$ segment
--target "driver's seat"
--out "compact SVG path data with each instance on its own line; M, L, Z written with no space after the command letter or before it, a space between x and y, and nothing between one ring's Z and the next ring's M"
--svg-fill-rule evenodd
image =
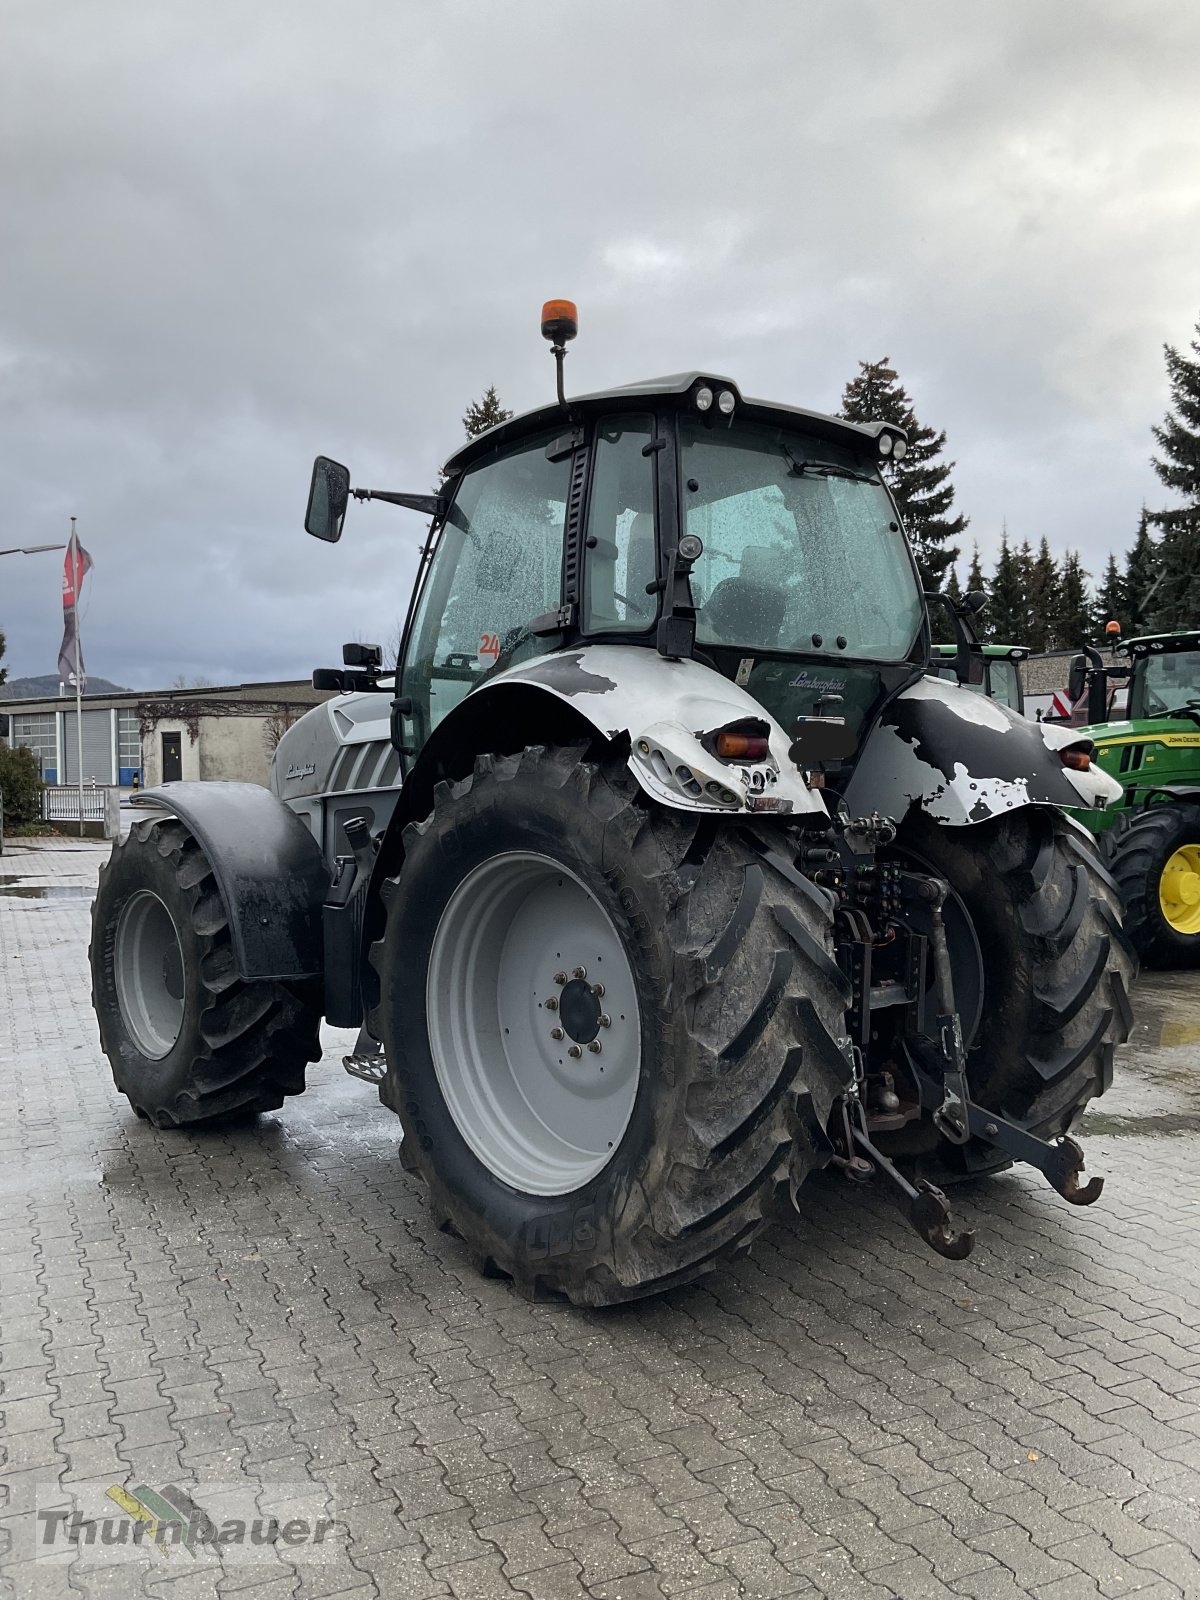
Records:
M722 580L699 610L704 630L718 636L718 642L768 649L777 646L787 604L786 593L771 578L777 555L767 546L747 546L742 553L738 576Z

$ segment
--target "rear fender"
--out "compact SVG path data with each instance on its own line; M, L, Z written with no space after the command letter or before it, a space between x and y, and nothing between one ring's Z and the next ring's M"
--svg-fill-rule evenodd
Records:
M853 816L877 813L899 820L915 805L946 826L961 826L983 821L1032 804L1101 809L1121 797L1121 786L1094 764L1084 773L1064 767L1058 752L1089 737L1086 730L1034 722L984 696L947 681L926 676L889 702L878 725L869 735L844 797Z
M467 724L477 726L481 710L490 709L489 721L503 729L516 688L533 689L569 708L586 726L608 740L629 739L628 767L643 791L664 806L683 812L733 815L776 811L793 816L826 814L819 792L810 790L788 754L791 741L783 729L746 691L698 661L665 659L650 649L628 646L596 645L536 658L507 670L472 692L440 724L417 765L443 759ZM725 763L703 746L702 736L748 717L767 725L770 759L752 763Z
M330 876L318 845L299 818L267 789L248 783L207 781L174 783L133 796L132 805L179 817L194 833L210 863L226 914L238 973L244 980L316 978L322 973L322 908Z

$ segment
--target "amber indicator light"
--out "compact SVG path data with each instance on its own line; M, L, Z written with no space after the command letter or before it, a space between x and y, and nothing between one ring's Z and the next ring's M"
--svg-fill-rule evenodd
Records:
M723 759L742 759L754 761L766 759L769 754L769 743L767 737L731 732L722 732L717 735L715 743L716 754Z

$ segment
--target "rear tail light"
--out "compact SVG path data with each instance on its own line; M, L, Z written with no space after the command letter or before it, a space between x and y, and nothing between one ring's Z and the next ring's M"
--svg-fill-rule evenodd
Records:
M727 760L737 759L751 761L759 761L767 759L770 754L768 737L736 732L722 731L716 735L715 750L718 757Z

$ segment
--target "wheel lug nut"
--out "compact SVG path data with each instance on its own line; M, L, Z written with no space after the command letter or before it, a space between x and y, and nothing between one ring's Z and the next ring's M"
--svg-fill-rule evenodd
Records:
M566 972L559 971L554 976L554 983L559 986L564 986L568 980Z
M597 1054L601 1052L601 1043L597 1038L588 1043L587 1048L590 1053Z
M577 1044L572 1044L568 1049L568 1055L574 1059L579 1059L582 1054L581 1047Z
M582 979L586 978L586 968L583 966L578 966L572 970L572 977L576 979Z
M557 997L549 996L545 1002L545 1008L550 1011L554 1011L558 1009L559 1003Z
M564 1036L564 1030L560 1027L556 1027L551 1030L551 1038L559 1042Z
M611 1017L606 1013L602 1013L598 1019L600 1027L607 1028L611 1026Z
M592 993L595 998L600 999L604 997L605 993L605 986L601 983L597 983L592 988Z

